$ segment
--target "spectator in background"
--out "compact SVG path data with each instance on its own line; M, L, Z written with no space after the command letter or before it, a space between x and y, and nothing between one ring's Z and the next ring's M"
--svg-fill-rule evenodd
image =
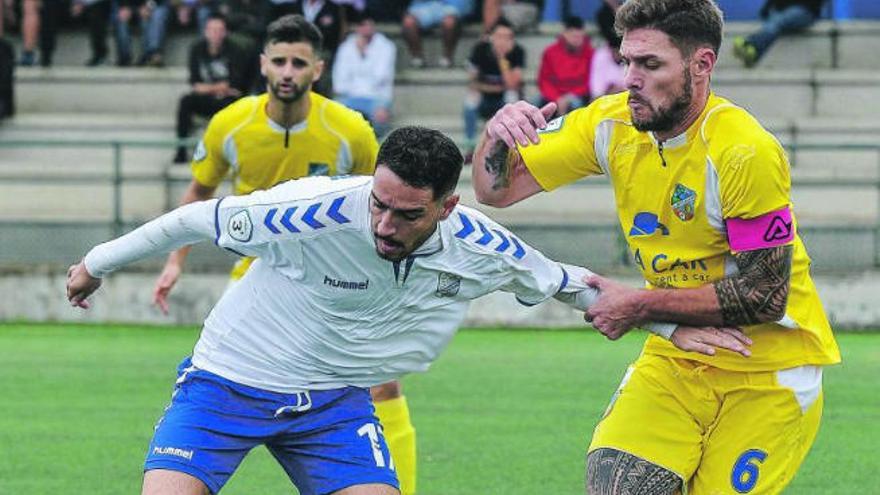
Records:
M206 22L203 38L193 44L190 50L189 65L191 92L183 96L179 103L177 118L177 139L184 139L190 135L193 125L192 120L195 115L209 118L237 99L251 88L252 82L247 80L250 63L248 54L228 40L225 19L221 14L212 14ZM189 160L184 146L178 146L174 158L174 163L184 163Z
M249 44L257 55L260 52L269 16L269 3L264 0L221 0L217 6L217 12L225 16L230 37L244 45Z
M539 107L543 107L546 103L553 102L557 103L557 114L562 115L574 109L586 105L590 100L589 84L593 50L584 30L583 21L577 17L569 17L564 20L564 30L556 42L547 47L543 53L537 80L540 97Z
M499 18L503 17L511 23L515 31L519 32L530 29L537 26L541 18L541 11L543 2L539 0L484 0L482 12L482 23L484 32L488 33L495 24Z
M74 17L85 16L88 25L90 45L91 49L91 57L86 63L87 66L92 67L104 64L107 60L108 50L106 38L112 5L110 0L74 0L71 9L71 15Z
M820 16L824 0L767 0L760 11L760 16L764 21L760 29L756 32L746 37L738 37L734 39L734 55L743 62L745 67L751 68L759 61L780 35L799 32L805 30L814 24Z
M15 51L12 43L3 37L2 24L5 15L0 14L0 119L11 117L14 113L14 81ZM0 3L0 12L4 6Z
M336 52L347 30L345 15L345 9L340 5L329 0L299 0L293 4L291 13L301 15L308 21L318 27L323 37L323 52L319 54L324 61L324 69L321 77L313 86L313 90L324 96L330 97L332 92L332 70Z
M137 62L138 66L164 67L164 61L162 52L167 29L168 20L171 12L169 0L117 0L114 17L117 51L117 65L124 67L132 64L131 35L130 23L133 17L137 16L142 34L142 50Z
M594 99L607 94L616 93L625 90L624 79L624 71L619 51L621 42L621 38L614 29L614 11L604 4L597 14L596 22L602 37L605 43L594 51L590 73L590 94Z
M52 59L56 45L58 25L65 12L65 3L61 0L22 0L22 55L19 63L24 66L32 66L37 63L36 50L38 39L40 52L39 62L42 67L49 67L52 63Z
M396 55L396 45L383 34L376 32L375 22L369 13L364 13L358 21L354 31L339 47L333 69L333 87L336 100L364 115L372 124L377 137L381 137L388 131L390 123Z
M471 14L474 6L472 0L414 0L409 7L403 19L403 34L408 46L411 57L411 64L413 68L421 68L425 66L424 53L421 38L421 30L440 25L443 48L443 52L437 64L442 68L449 68L453 65L455 51L461 32L461 22L463 18Z
M463 113L465 127L466 147L469 153L474 149L477 132L477 118L489 119L506 103L516 101L523 98L523 76L522 71L525 66L525 53L522 47L516 43L514 30L510 23L502 16L490 32L488 40L479 41L473 48L468 61L468 69L470 80Z

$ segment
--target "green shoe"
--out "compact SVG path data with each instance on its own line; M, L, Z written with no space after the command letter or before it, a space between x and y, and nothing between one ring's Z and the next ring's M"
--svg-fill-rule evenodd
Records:
M757 51L755 46L743 37L736 37L733 42L734 44L734 55L741 60L746 68L751 68L757 63Z

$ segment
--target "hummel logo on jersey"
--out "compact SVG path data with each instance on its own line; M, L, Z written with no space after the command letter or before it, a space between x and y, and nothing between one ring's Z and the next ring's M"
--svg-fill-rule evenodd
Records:
M367 290L369 286L369 280L361 282L343 281L331 278L325 274L323 284L329 286L343 289L356 290Z
M193 450L186 450L178 448L170 447L157 447L159 446L153 448L152 453L155 455L170 455L184 458L188 460L192 460L193 454Z
M638 237L639 236L650 236L659 230L662 235L669 235L669 230L666 226L659 222L657 215L649 212L640 212L635 215L633 222L633 225L629 233L630 236Z

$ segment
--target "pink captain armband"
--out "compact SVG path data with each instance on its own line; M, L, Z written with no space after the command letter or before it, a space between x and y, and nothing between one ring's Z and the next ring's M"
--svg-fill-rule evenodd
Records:
M784 245L792 241L796 235L790 207L786 206L778 210L751 219L731 218L726 220L728 240L731 249L736 252L741 252L774 247Z

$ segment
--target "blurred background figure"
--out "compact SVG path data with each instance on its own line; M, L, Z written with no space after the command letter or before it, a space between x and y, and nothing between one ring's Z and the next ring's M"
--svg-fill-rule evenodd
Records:
M0 14L0 119L11 117L14 113L14 79L15 51L13 46L8 40L3 37L2 25L6 16ZM0 12L4 6L0 3Z
M478 118L485 120L491 117L506 103L514 102L523 98L523 69L525 65L525 51L515 40L515 35L512 25L502 16L489 33L488 40L479 41L473 48L468 60L469 86L463 109L466 144L466 155L472 154L477 134L477 124Z
M414 0L409 6L403 19L403 35L407 43L411 58L411 64L413 68L421 68L425 66L424 53L421 38L421 31L430 29L439 24L442 38L443 51L437 63L440 68L448 68L452 66L456 47L461 34L461 26L462 20L473 12L474 5L472 0Z
M52 58L56 47L57 33L59 23L64 16L65 4L62 0L22 0L21 11L22 54L19 63L24 66L32 66L37 64L36 48L39 41L39 64L44 67L52 66Z
M123 67L131 65L133 60L131 44L131 25L133 18L137 18L141 30L142 42L142 49L136 64L141 66L164 67L164 61L162 52L169 18L171 12L169 0L116 0L116 8L113 16L116 37L117 55L117 65Z
M192 131L194 115L209 118L237 99L252 88L253 82L248 80L249 68L252 64L251 54L242 49L228 39L225 18L216 12L208 17L202 39L194 43L190 50L189 67L191 91L181 98L178 106L176 131L178 139L186 139ZM174 163L187 163L189 158L185 147L179 145L173 158Z
M746 37L738 37L734 39L734 55L743 62L744 67L751 68L756 64L776 41L780 35L800 32L812 26L820 16L824 0L767 0L760 11L760 16L764 22L758 31Z
M509 21L513 27L515 31L520 32L528 30L536 27L541 19L540 15L543 5L543 1L537 0L484 0L482 11L482 24L484 33L488 33L495 24L499 18L503 17Z
M624 90L624 71L619 51L621 39L614 29L614 10L604 3L596 15L596 23L604 43L595 49L592 57L590 75L590 95L594 99L607 94L617 93Z
M105 64L108 56L107 33L112 7L111 0L74 0L71 9L71 13L72 17L84 16L88 25L91 54L90 58L86 61L86 65L91 67Z
M589 86L593 49L585 33L582 19L572 16L564 20L564 29L556 41L544 50L537 79L538 88L540 93L538 106L541 107L550 102L557 102L557 115L563 115L571 110L584 106L591 100Z
M358 111L372 124L377 137L381 137L389 130L392 105L396 55L396 45L383 34L376 31L375 21L369 12L363 12L357 21L354 32L348 36L338 49L333 68L333 88L336 100L348 107Z

